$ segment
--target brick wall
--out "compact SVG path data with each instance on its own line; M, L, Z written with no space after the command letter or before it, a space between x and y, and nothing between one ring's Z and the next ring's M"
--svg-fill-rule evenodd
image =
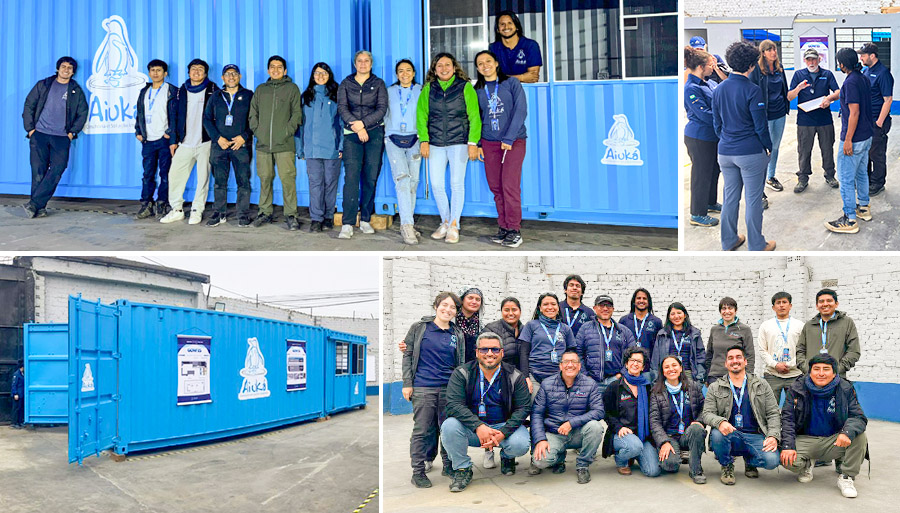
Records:
M748 0L733 3L716 0L685 0L682 5L686 16L700 17L715 16L793 16L801 12L813 14L855 14L880 13L882 7L900 5L897 0L829 0L826 4L800 8L796 2L784 0L774 2L770 0Z
M551 257L485 257L465 260L449 257L386 258L384 268L384 330L385 351L383 376L386 383L399 381L401 373L400 354L396 346L414 321L433 312L430 306L435 295L442 290L458 292L468 284L478 286L485 294L484 321L499 319L499 303L506 296L516 296L523 305L523 320L530 319L539 293L550 291L562 297L562 282L567 275L577 271L587 283L585 302L591 306L593 298L602 293L609 293L615 301L616 319L628 312L631 295L635 288L644 287L651 291L656 315L663 317L669 302L680 301L685 305L694 324L702 328L705 340L710 326L719 319L717 304L724 295L734 297L739 304L738 316L756 332L760 323L772 315L770 298L776 291L785 290L794 296L792 316L806 320L815 315L814 296L825 280L836 280L840 307L856 320L864 355L848 376L855 380L900 383L900 338L889 325L900 313L900 258L879 257L871 258L856 257L846 262L836 257L612 257L555 256Z

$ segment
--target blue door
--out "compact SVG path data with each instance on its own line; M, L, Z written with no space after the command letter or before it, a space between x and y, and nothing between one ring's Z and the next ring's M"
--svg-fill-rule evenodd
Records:
M69 424L69 462L82 462L84 458L93 454L99 456L101 451L112 448L117 441L118 413L118 336L119 313L116 305L104 305L99 302L86 301L78 297L69 297Z
M68 420L68 325L60 323L47 324L25 323L24 328L25 382L25 419L27 424L66 424Z

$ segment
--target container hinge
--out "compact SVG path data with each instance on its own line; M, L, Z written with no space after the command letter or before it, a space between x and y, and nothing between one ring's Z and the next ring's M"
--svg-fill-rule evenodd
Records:
M121 394L113 394L110 398L114 401L120 401L121 399Z
M110 356L114 359L121 359L122 355L120 352L115 352Z
M113 315L118 317L122 316L122 311L117 309L113 314Z

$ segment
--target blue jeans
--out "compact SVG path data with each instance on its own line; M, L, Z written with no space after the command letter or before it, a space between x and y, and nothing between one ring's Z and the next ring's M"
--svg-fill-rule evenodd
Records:
M429 160L429 175L436 204L440 214L442 223L451 223L455 221L458 227L465 198L465 179L468 157L468 145L451 145L453 146L441 147L431 146ZM447 197L445 181L446 169L449 162L450 170L450 185L452 197L452 203Z
M780 143L782 138L786 122L786 115L776 119L767 121L768 128L773 146L767 170L767 179L773 178L775 175Z
M480 447L481 443L474 431L468 429L454 417L449 417L441 424L441 441L450 458L454 470L470 468L473 464L468 454L468 447ZM501 458L512 459L526 454L530 448L530 437L524 425L520 425L513 434L500 442L500 452ZM506 422L488 425L493 429L501 429Z
M566 436L555 433L547 432L546 436L549 447L548 451L544 459L540 460L535 459L535 465L540 468L547 468L565 460L567 449L578 449L579 453L576 460L576 467L581 468L590 466L603 439L604 430L600 421L592 420L582 426L571 430Z
M397 204L401 225L412 224L420 173L421 157L418 142L409 148L399 148L387 137L385 141L385 147L388 159L390 163L397 197Z
M657 477L660 473L660 468L658 456L658 452L649 440L649 434L647 441L641 442L637 435L630 434L620 438L615 432L613 435L613 449L615 453L614 459L617 467L624 467L628 466L628 461L633 458L637 458L642 473L649 477Z
M325 159L307 158L306 163L309 185L309 208L311 221L317 221L321 222L327 219L331 220L334 216L338 183L341 169L341 159Z
M872 142L871 137L863 141L852 143L853 156L846 156L843 151L843 139L839 146L837 162L837 174L840 185L840 192L843 205L843 212L850 219L856 219L856 205L865 206L869 205L869 178L867 169L868 163L868 155Z
M769 157L762 153L752 155L733 156L719 154L718 159L724 180L724 195L722 211L720 218L722 249L726 251L735 246L738 240L737 227L741 194L745 187L745 220L747 228L748 248L753 251L759 251L765 249L766 241L761 231L763 218L762 196L765 184L765 171Z
M736 430L728 435L724 435L716 428L712 428L709 440L710 449L714 452L717 460L723 467L733 463L735 456L743 456L746 465L764 468L768 470L776 469L780 462L780 450L769 452L763 451L764 434L749 434Z

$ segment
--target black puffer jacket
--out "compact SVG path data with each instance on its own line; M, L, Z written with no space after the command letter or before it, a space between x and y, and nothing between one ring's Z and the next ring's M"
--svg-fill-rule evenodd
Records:
M521 332L523 325L520 321L517 321L517 329L514 331L512 327L505 321L501 319L484 325L481 333L489 332L497 334L501 338L504 355L503 361L514 366L522 372L525 376L529 376L529 365L530 343L525 341L517 340L516 331Z
M388 108L388 98L386 86L382 79L373 74L361 85L356 80L355 73L346 77L339 86L337 95L338 111L346 129L350 129L350 124L354 121L361 120L364 124L366 130L370 130L382 124Z
M811 415L812 396L806 386L806 376L801 376L792 385L787 392L781 416L781 449L796 450L795 440L796 436L806 434L808 429ZM837 423L842 425L841 433L845 434L852 440L866 429L867 419L858 401L856 392L852 384L842 378L835 390L835 415L837 419Z
M672 408L668 392L664 388L662 393L651 392L649 400L649 425L654 444L657 448L661 447L664 443L673 441L665 430L672 416ZM681 389L686 392L690 407L691 419L685 424L685 429L694 421L700 422L700 416L703 410L704 398L701 385L692 380L684 380Z
M88 105L83 90L74 79L70 79L67 85L66 116L65 131L72 134L75 139L83 129L88 117ZM23 115L24 128L26 132L34 130L43 110L52 85L58 75L53 75L37 82L27 95L24 106Z

